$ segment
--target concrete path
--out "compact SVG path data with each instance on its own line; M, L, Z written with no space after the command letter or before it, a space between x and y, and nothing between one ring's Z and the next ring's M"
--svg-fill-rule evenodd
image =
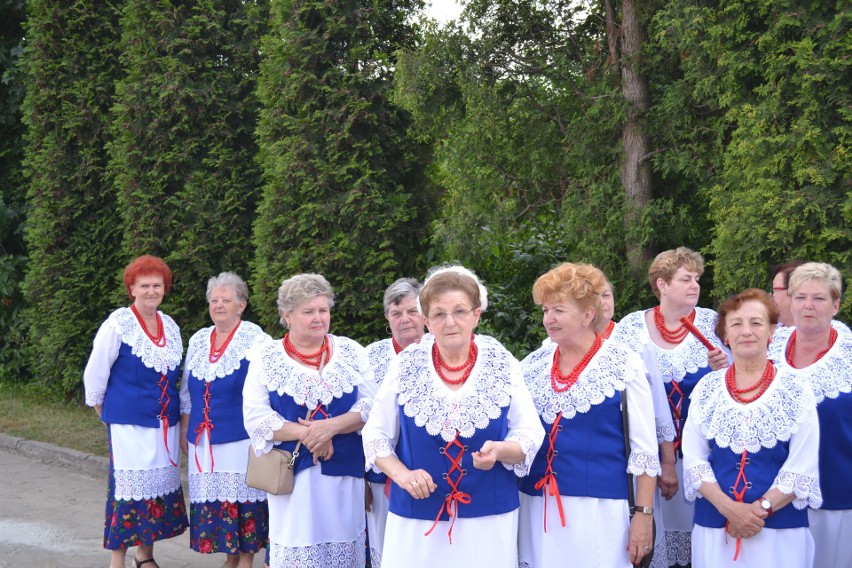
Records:
M106 459L42 443L23 440L0 433L0 568L96 568L109 566L109 552L102 548L108 464ZM155 543L155 558L161 568L220 568L226 557L222 554L202 555L189 548L189 530L183 536ZM264 551L255 557L254 568L263 568ZM127 555L127 566L131 567L134 548ZM188 488L184 478L184 492Z

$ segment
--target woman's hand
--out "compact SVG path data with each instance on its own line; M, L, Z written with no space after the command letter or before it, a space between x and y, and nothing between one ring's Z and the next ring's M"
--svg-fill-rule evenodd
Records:
M365 512L371 512L372 508L373 499L372 492L372 488L370 482L365 478L364 482L365 484Z
M300 437L303 445L313 452L315 447L323 447L330 442L337 433L332 420L325 419L312 421L303 418L299 418L299 424L305 427Z
M473 463L475 468L486 471L492 469L498 459L499 443L489 440L483 444L481 449L472 453Z
M765 524L764 519L768 516L767 512L760 508L759 504L755 502L750 504L731 501L728 505L724 514L728 521L728 526L727 530L729 535L734 538L748 538L757 535Z
M727 356L723 353L721 349L716 349L708 352L708 364L713 371L719 370L728 366Z
M628 538L628 545L627 550L630 556L631 563L634 565L638 564L644 556L651 553L654 545L653 538L653 515L636 512L630 523Z
M320 461L327 461L334 455L333 441L329 441L324 444L315 445L313 449L310 451L313 457L313 464L316 465Z
M667 500L670 500L678 492L678 479L676 474L674 461L670 462L665 462L661 463L661 474L657 479L657 484L660 489L661 496Z
M188 455L188 444L186 436L186 432L181 432L179 438L179 443L181 451L185 457Z
M416 470L406 470L393 479L395 483L410 494L414 499L423 499L428 497L437 489L437 485L433 482L430 474L421 468Z

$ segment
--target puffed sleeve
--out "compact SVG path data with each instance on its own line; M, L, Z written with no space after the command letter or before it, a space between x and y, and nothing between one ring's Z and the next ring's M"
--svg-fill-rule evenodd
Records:
M818 455L820 436L817 411L815 405L807 411L806 416L799 424L798 431L791 436L788 456L775 479L772 486L785 494L795 494L795 498L792 503L795 508L802 509L808 507L816 509L822 506L822 497L819 482Z
M518 477L526 476L529 472L532 463L544 439L545 432L529 391L524 381L520 363L513 359L510 365L510 382L512 390L512 399L509 407L507 419L509 429L505 440L519 443L525 457L523 462L516 464L502 464L508 469L513 470Z
M628 461L628 472L634 475L648 475L652 477L659 475L661 470L660 465L655 422L655 412L650 383L645 379L644 366L639 356L634 353L630 353L627 360L626 393L628 404L628 423L631 451Z
M85 401L88 406L97 406L103 404L112 366L118 357L121 341L121 337L114 323L109 318L100 327L94 339L92 350L83 374L83 378L85 393Z
M375 382L373 368L370 363L369 354L365 348L353 341L355 349L355 360L353 363L362 381L358 385L358 392L356 401L349 412L360 412L363 422L367 422L378 388Z
M699 398L694 391L692 398L693 403L683 429L682 440L683 462L683 476L684 496L689 501L694 501L697 497L701 497L699 490L703 483L717 483L715 475L708 460L711 450L709 440L701 433L701 419L703 412L700 406ZM702 389L700 382L695 391Z
M640 354L645 371L645 375L648 382L653 405L657 443L672 442L676 436L676 432L665 388L651 344L646 344L644 350Z
M367 469L371 468L375 471L380 473L379 469L375 467L375 459L394 455L400 431L399 408L397 400L399 385L399 359L395 356L389 366L384 379L376 394L367 420L362 432L362 440L364 448Z
M270 342L258 342L250 349L247 355L249 365L243 389L243 411L244 425L257 455L265 454L272 449L274 432L282 428L286 420L271 407L268 387L268 378L263 369L263 354L265 346L271 346Z

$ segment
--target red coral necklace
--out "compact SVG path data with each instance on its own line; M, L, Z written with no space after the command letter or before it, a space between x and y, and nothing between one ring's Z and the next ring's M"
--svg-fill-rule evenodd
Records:
M240 319L231 331L222 345L218 350L215 347L217 336L217 332L215 326L212 331L210 337L209 362L212 363L216 363L224 353L235 334L241 323Z
M592 345L577 365L566 375L562 374L559 368L560 349L557 345L554 355L553 363L551 371L551 381L552 387L555 392L563 392L567 390L576 383L577 379L603 344L603 337L599 334L595 334L595 339Z
M141 314L136 307L135 304L131 304L131 309L148 338L159 347L164 347L166 344L166 338L164 332L162 320L160 314L156 311L157 335L152 335L148 329Z
M734 363L729 367L725 374L726 387L729 393L734 400L743 404L747 404L756 400L765 393L775 376L775 370L770 360L766 362L766 366L763 373L758 381L751 385L743 388L736 387L736 372ZM747 397L747 393L755 393Z
M298 351L289 339L289 333L284 336L282 341L285 351L290 357L307 365L318 369L323 358L323 353L327 354L325 358L327 360L330 355L330 345L326 338L323 339L323 343L319 350L313 353L305 354Z
M786 359L789 365L794 368L798 368L794 364L796 336L797 331L795 329L791 334L785 353ZM817 354L812 364L821 359L833 346L837 340L838 334L834 327L830 328L829 340L829 344L827 348Z
M680 344L689 332L687 326L683 323L672 331L666 327L664 318L659 305L654 307L653 312L653 317L656 328L665 341L672 344ZM687 319L690 323L694 322L696 315L695 309L693 309Z
M472 335L471 337L468 358L463 364L455 367L446 364L441 357L437 343L433 343L432 352L433 364L440 378L446 383L452 385L464 384L470 376L475 365L478 353L478 349L475 343ZM448 379L443 371L453 372L464 371L462 375L456 379Z

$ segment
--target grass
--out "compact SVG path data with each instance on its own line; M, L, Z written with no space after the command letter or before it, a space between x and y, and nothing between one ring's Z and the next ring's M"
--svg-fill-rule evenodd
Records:
M105 428L92 409L80 403L57 402L48 391L42 387L12 385L0 383L0 432L29 440L44 442L108 458L108 450Z

